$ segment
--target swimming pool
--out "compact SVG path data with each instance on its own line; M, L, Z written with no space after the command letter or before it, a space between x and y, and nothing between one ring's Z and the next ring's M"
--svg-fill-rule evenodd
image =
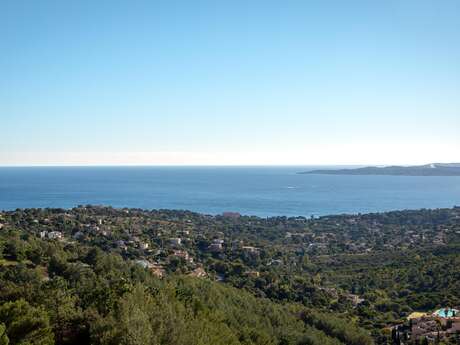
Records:
M456 309L447 308L443 308L436 311L435 312L436 315L440 317L447 318L458 316L460 316L459 313L460 312Z

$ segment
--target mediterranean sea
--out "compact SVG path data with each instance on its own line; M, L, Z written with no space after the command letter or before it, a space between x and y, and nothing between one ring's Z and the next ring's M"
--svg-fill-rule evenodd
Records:
M317 216L330 214L379 212L392 210L451 207L460 204L460 177L367 176L303 175L296 173L320 167L290 166L286 167L4 167L0 168L0 210L12 210L18 208L36 208L40 207L67 208L88 204L149 209L184 209L209 214L217 214L227 211L232 211L247 215L268 216Z

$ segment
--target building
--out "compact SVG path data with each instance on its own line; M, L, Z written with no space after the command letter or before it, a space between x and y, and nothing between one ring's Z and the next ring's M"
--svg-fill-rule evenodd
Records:
M190 276L199 278L203 278L207 277L207 273L206 272L202 267L199 267L197 268L188 274Z
M182 242L181 238L170 238L170 244L173 246L180 246Z
M181 250L174 250L173 254L171 254L175 257L177 257L181 258L190 263L193 263L193 259L188 253L188 252Z
M266 264L269 265L267 266L274 265L278 266L283 264L283 261L279 259L272 259Z
M40 238L44 239L55 240L59 240L63 239L63 235L62 232L58 231L49 231L51 232L45 231L41 231L40 234Z
M223 212L222 216L224 217L236 219L241 217L241 214L237 212L230 212L226 211L228 212Z
M166 272L162 265L156 264L154 264L149 268L152 273L159 278L163 278L166 274Z
M149 249L149 244L145 242L140 242L139 245L140 249L145 250Z
M253 254L258 254L260 250L261 249L251 246L242 246L241 250L242 249L245 252Z
M154 275L160 278L162 278L164 277L166 272L162 265L154 263L152 263L147 260L136 260L135 262L139 265L146 269L150 270Z
M211 252L219 252L223 250L223 246L224 240L220 239L214 239L213 241L208 248Z
M441 308L432 313L414 312L410 314L407 318L409 322L409 326L395 326L398 330L405 329L404 333L406 338L409 338L416 342L424 338L431 342L441 340L455 336L456 337L460 337L460 316L458 316L458 310L453 308Z
M260 276L260 272L258 271L248 271L244 273L246 274L244 275L246 275L253 278L258 278Z

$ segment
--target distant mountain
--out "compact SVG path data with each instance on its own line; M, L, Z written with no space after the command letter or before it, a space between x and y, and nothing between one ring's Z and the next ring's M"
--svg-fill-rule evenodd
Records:
M460 163L431 163L431 164L416 166L386 166L382 167L372 166L360 168L348 169L328 169L299 172L299 174L316 174L339 175L383 175L406 176L460 176Z

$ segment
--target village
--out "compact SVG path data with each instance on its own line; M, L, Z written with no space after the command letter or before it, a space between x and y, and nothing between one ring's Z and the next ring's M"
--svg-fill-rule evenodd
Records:
M356 254L395 249L401 250L423 246L442 246L450 241L460 239L460 229L457 222L460 218L460 208L455 208L450 211L453 226L449 228L445 223L427 228L406 225L396 226L376 215L352 216L337 216L307 219L303 217L263 219L255 217L242 217L238 212L225 212L220 216L202 215L185 211L148 211L132 209L116 209L100 206L80 206L70 210L49 210L47 215L40 211L34 209L26 211L21 219L9 218L7 212L0 219L0 227L27 227L28 231L38 234L41 239L95 244L105 251L114 251L148 268L158 276L162 277L173 269L201 277L209 276L202 264L209 257L236 260L241 258L248 268L243 274L254 277L260 275L256 268L261 265L269 266L296 265L290 259L290 254L329 255L344 253ZM222 276L214 272L213 277L222 281ZM280 251L286 254L280 256Z

